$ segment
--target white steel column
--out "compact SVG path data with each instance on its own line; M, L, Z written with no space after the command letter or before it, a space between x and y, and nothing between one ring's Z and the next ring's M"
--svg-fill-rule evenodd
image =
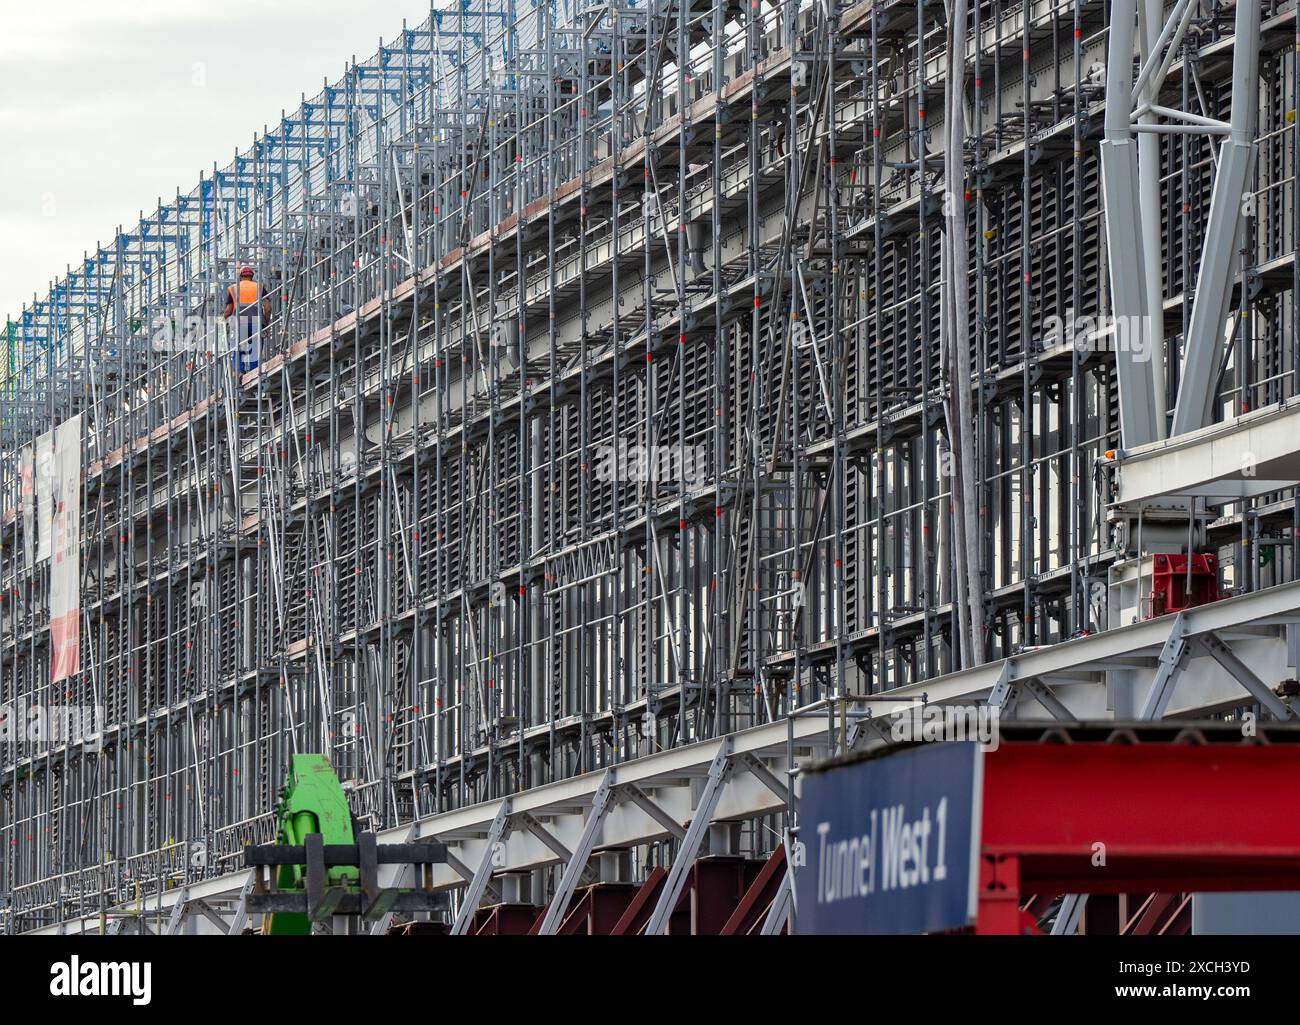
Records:
M1171 432L1175 436L1204 426L1212 421L1218 369L1222 359L1236 257L1243 218L1242 205L1256 153L1255 132L1258 102L1258 61L1260 41L1260 3L1239 1L1237 5L1233 64L1231 120L1228 135L1221 148L1186 345L1186 352Z
M1164 347L1163 299L1164 295L1163 268L1163 250L1159 242L1161 234L1160 136L1150 132L1143 132L1138 139L1139 203L1142 222L1142 233L1147 243L1142 252L1146 308L1144 353L1149 357L1157 437L1163 437L1166 426L1166 369ZM1163 0L1142 0L1139 15L1139 49L1142 62L1145 67L1156 52L1157 37L1163 25ZM1138 105L1155 104L1158 90L1149 77L1139 84ZM1145 113L1138 120L1145 125L1156 124L1154 113Z
M1109 40L1104 138L1100 146L1109 275L1115 334L1116 366L1122 446L1127 449L1163 438L1163 423L1157 415L1155 375L1152 359L1138 358L1146 347L1133 344L1135 332L1146 331L1149 311L1144 233L1140 205L1138 146L1133 137L1131 120L1137 0L1114 0Z

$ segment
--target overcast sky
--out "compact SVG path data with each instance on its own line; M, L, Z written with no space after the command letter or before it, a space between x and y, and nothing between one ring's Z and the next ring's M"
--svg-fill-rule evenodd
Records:
M428 16L429 0L50 0L45 2L0 1L0 317L15 316L36 292L43 299L51 282L99 242L108 243L119 226L135 226L142 210L153 212L159 198L189 191L214 162L222 167L263 128L298 106L302 93L317 95L325 77L336 80L351 57L367 58L399 33L404 17L413 28Z

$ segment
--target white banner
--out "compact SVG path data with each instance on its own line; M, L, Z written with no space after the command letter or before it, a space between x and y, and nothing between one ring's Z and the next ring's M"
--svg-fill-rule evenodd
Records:
M53 683L74 677L79 673L80 635L80 507L82 466L81 419L79 414L57 427L54 448L54 473L52 477L53 545L53 563L51 571L51 679Z
M30 572L34 565L35 549L34 539L35 521L34 452L33 447L29 445L22 448L20 459L20 504L22 515L22 525L24 560L24 569Z
M52 533L54 516L53 491L53 479L56 471L54 464L54 431L39 435L36 440L35 477L37 531L37 544L36 561L42 562L50 558L52 545Z

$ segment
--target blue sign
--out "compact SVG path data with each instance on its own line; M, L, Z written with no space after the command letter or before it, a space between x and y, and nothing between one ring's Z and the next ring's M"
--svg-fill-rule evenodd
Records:
M805 774L799 804L799 835L805 860L796 866L795 933L800 934L911 934L958 928L975 922L982 799L982 752L976 742L924 744L872 759Z

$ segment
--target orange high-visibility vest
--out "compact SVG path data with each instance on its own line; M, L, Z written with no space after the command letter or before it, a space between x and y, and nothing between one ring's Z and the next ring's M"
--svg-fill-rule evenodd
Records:
M255 281L243 279L238 284L238 290L236 295L236 286L229 286L228 291L230 301L239 307L248 306L257 306L259 299L260 288Z

